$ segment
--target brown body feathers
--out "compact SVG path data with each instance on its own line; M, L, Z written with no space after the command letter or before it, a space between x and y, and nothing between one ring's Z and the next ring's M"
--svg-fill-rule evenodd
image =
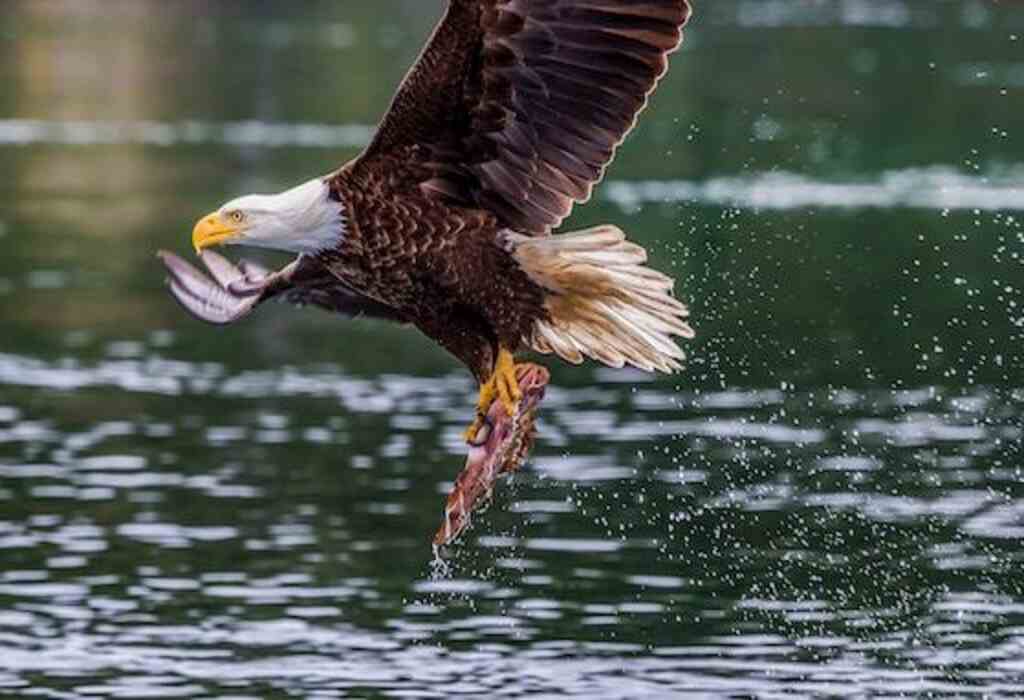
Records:
M665 289L643 292L642 255L603 234L588 244L577 238L566 257L554 247L516 249L523 238L549 236L577 203L586 200L667 67L667 57L678 45L691 9L685 0L450 0L447 12L418 61L403 82L371 145L362 155L330 177L332 195L345 205L349 230L337 249L321 254L323 264L354 290L395 309L465 362L480 380L489 375L498 343L514 351L521 343L574 360L583 355L660 370L675 366L661 335L686 335L685 310ZM595 256L604 255L621 274L600 277L601 284L641 285L637 289L610 297L642 306L650 300L660 309L631 315L632 306L611 314L600 297L583 309L547 283L578 270L591 275L572 289L592 288ZM633 332L631 324L648 322L652 313L665 323L642 329L634 352L611 352L601 346ZM544 252L558 269L546 269Z

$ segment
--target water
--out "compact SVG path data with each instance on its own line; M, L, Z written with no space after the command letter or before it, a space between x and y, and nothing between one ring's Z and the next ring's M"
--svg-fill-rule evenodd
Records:
M686 373L671 378L555 365L533 458L439 568L428 545L463 454L459 439L475 397L468 375L441 351L409 331L274 305L236 327L216 329L188 320L164 292L156 247L186 251L193 219L233 195L284 188L357 153L438 11L433 2L324 3L305 6L138 2L118 6L69 2L6 2L0 20L0 397L0 694L52 697L315 697L860 695L1004 695L1019 689L1024 657L1024 458L1024 275L1021 8L981 2L720 2L703 9L663 88L595 199L570 225L614 221L652 249L656 265L677 275L698 327Z

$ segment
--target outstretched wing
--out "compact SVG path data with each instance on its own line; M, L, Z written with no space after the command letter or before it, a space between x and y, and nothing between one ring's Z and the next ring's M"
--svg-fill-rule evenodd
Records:
M417 166L418 186L427 193L492 210L507 227L526 233L545 234L562 222L576 202L586 201L665 70L668 56L679 44L690 10L687 0L450 0L447 12L418 61L403 82L372 143L354 167L391 157Z
M313 259L302 257L287 282L261 288L260 281L271 277L269 271L244 261L237 266L219 254L209 251L203 253L202 260L210 275L205 274L175 254L162 250L159 255L168 273L168 285L173 296L191 314L198 319L218 325L230 324L246 316L259 305L273 298L282 297L289 302L300 306L311 305L350 317L369 317L404 322L404 318L395 310L350 289ZM248 291L235 291L235 284L243 281Z

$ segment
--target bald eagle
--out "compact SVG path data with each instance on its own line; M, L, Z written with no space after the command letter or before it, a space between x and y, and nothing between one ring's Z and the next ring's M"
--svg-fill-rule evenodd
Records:
M573 364L589 357L610 366L669 372L679 369L683 355L673 337L693 337L686 307L674 297L672 279L646 266L646 251L613 226L552 235L576 203L586 202L665 71L691 12L687 0L449 0L447 10L421 55L400 86L368 149L336 171L277 194L244 196L227 203L195 224L191 242L218 283L213 285L175 255L163 254L174 295L196 316L219 324L234 321L276 295L346 314L385 318L413 325L464 363L480 383L477 416L464 435L472 445L493 407L515 416L523 395L514 354L523 350L552 353ZM277 272L235 266L207 249L226 243L290 251L297 259Z

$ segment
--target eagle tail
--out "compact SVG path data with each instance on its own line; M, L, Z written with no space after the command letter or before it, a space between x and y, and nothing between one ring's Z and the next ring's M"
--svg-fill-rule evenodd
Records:
M674 282L670 277L645 266L647 254L644 248L626 240L625 234L617 227L607 225L572 233L536 238L509 232L503 234L503 245L533 281L548 291L545 303L549 318L537 321L525 343L540 353L554 353L567 361L578 364L588 357L617 368L629 364L647 371L671 372L680 369L684 355L672 336L691 338L695 335L687 320L690 312L673 295Z

